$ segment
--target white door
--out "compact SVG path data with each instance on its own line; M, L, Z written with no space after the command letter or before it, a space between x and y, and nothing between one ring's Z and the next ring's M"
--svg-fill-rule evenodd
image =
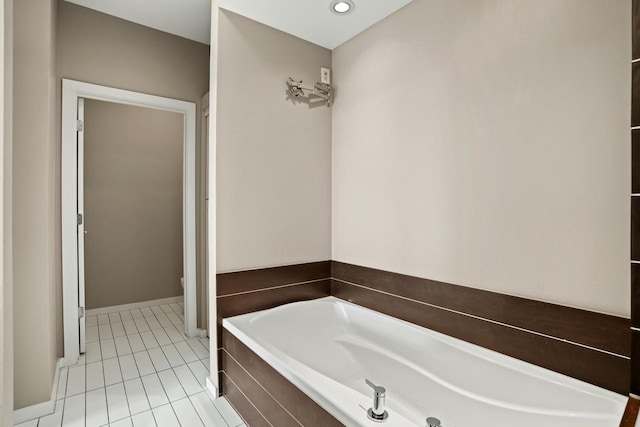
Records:
M84 237L85 233L84 220L84 99L78 97L77 128L77 163L78 167L77 176L77 202L78 224L77 232L78 264L78 301L79 313L78 317L79 325L80 353L85 353L86 342L85 335L85 317L84 313L85 301L85 280L84 257Z

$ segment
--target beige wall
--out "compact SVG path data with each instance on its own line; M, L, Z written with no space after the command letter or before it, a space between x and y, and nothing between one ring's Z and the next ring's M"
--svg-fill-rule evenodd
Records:
M0 4L0 21L3 25L3 29L0 34L0 129L2 129L0 147L0 175L2 194L0 198L0 216L2 242L0 260L0 276L2 283L0 291L0 426L12 426L13 402L13 307L12 252L12 149L13 143L12 139L13 81L13 0L2 0Z
M183 142L183 115L172 112L85 99L84 132L85 237L85 302L88 309L145 301L182 295L182 289L179 282L183 272L182 186L183 176L182 158Z
M206 219L208 226L205 227L207 233L205 237L208 248L206 252L207 295L208 302L206 323L209 327L217 324L217 296L216 291L217 255L216 198L217 177L216 172L209 169L207 173L206 196ZM206 133L208 134L206 156L207 154L206 164L211 165L216 165L217 150L210 147L217 147L217 98L217 86L219 39L219 0L212 0L211 17L211 33L210 76L210 90L208 96L208 121L205 125L207 129ZM211 352L209 363L210 379L212 384L219 390L217 370L219 369L217 352ZM214 292L208 292L211 288Z
M311 84L320 79L320 66L331 67L330 51L227 11L219 10L219 35L217 122L217 268L220 272L330 259L330 228L331 110L325 107L310 108L306 105L297 105L286 99L286 79L291 76Z
M56 1L27 0L15 2L14 65L14 123L13 171L13 250L14 306L14 340L15 408L21 408L50 399L58 351L56 347L56 253L57 252L54 191L56 171L55 105L55 45Z
M199 106L201 97L209 90L209 46L155 30L63 1L59 6L57 55L58 79L66 78L193 102ZM198 187L197 211L204 197ZM62 352L62 332L58 336L58 346ZM62 312L58 318L58 325L62 326ZM59 200L60 193L57 185L55 197ZM58 278L61 275L58 252ZM199 143L196 154L199 158L201 150ZM60 242L60 230L58 226L57 238ZM58 298L62 307L60 290ZM56 182L59 182L59 172Z
M339 96L333 109L333 259L341 261L626 316L629 308L630 76L631 7L628 1L575 0L515 2L510 0L439 0L415 2L333 51L335 82Z

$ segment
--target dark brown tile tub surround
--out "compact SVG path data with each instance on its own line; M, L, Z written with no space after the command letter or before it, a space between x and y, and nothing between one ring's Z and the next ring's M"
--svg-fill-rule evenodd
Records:
M640 29L640 2L637 0L633 0L632 5L632 53L633 59L640 58L640 31L637 29Z
M239 409L244 418L244 411L248 409L248 416L256 417L255 412L261 415L263 419L255 425L268 421L271 425L280 427L295 426L317 426L330 427L343 425L274 369L225 329L223 335L224 350L223 355L223 374L226 378L226 384L232 383L232 391L231 396L227 395L232 404ZM248 408L245 399L255 410ZM244 399L239 398L240 393ZM254 423L248 422L253 427Z
M622 420L619 427L635 427L636 421L640 407L640 400L630 397L625 408Z
M637 263L640 259L640 130L631 129L632 145L631 222L630 232L631 245L631 322L633 326L630 386L630 391L636 396L640 395L640 331L635 329L640 327L640 264ZM632 128L640 126L640 62L633 62L640 59L640 0L632 0L632 81L631 124ZM637 405L635 405L634 420L637 415Z
M597 385L626 395L629 390L630 323L627 319L521 298L338 262L332 262L332 295L431 329Z
M640 264L631 263L631 319L632 327L636 328L640 328Z
M248 426L253 427L271 427L262 415L228 376L223 373L222 372L220 384L224 391L224 395L240 415Z
M640 357L640 332L633 329L632 334L632 353L631 357L632 361L631 368L631 391L634 395L638 396L640 395L636 392L640 390L640 364L636 362Z
M640 260L640 196L632 196L631 199L631 259L635 261Z
M631 134L632 136L632 194L640 194L640 130L632 130ZM633 166L638 165L638 168Z
M229 273L217 274L217 288L218 296L222 296L259 290L298 283L330 278L331 270L331 265L330 261L317 262L251 270Z
M632 64L632 109L631 126L634 127L640 126L640 62L636 62Z

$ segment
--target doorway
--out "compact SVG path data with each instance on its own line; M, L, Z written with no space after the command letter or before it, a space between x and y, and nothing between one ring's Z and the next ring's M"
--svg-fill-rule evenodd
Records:
M182 266L184 286L184 333L191 338L199 334L197 329L196 252L196 107L193 103L64 79L63 83L62 104L62 243L63 287L64 353L63 364L73 364L84 350L85 336L85 236L91 230L85 230L85 223L92 220L85 217L84 183L85 155L85 131L84 126L85 102L100 101L113 104L123 104L129 107L141 107L180 114L183 122L182 165Z

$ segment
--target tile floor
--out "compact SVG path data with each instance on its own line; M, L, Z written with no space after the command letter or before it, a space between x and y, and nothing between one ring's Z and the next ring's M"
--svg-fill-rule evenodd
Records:
M168 427L247 427L225 398L211 400L205 391L205 379L209 373L209 340L198 338L189 339L184 336L183 307L181 302L86 317L86 352L76 365L63 368L60 372L57 389L56 413L18 425L20 427L145 427L149 426Z

